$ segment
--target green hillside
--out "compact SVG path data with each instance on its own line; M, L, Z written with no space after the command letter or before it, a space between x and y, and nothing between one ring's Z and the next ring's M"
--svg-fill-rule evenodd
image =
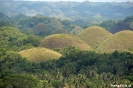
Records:
M4 26L5 27L0 27L0 48L4 48L8 50L19 51L29 48L33 47L38 46L39 42L40 42L41 38L33 35L27 35L23 33L18 29L14 27Z
M124 21L125 22L130 25L130 26L133 30L133 16L129 16L125 18Z
M0 88L133 88L133 30L133 2L130 0L124 2L116 0L112 2L100 2L102 1L96 2L86 0L82 2L76 1L61 1L53 2L55 1L21 0L0 0Z
M133 32L128 30L124 30L124 31L119 32L115 34L106 40L99 46L97 50L100 52L112 52L116 50L119 51L127 51L131 49L133 49Z
M20 32L17 28L6 26L4 27L0 27L0 46L6 46L4 47L11 46L15 46L13 45L20 46L21 46L23 41L27 39L27 35L24 34Z
M83 40L88 44L94 48L95 48L101 43L105 40L112 35L112 34L108 32L108 31L101 27L95 26L91 26L93 27L90 27L84 30L78 34L78 37Z
M62 55L52 50L44 48L38 47L40 48L33 48L24 50L19 52L20 55L21 53L22 57L25 57L29 60L33 62L43 62L53 59L59 59Z
M82 50L93 50L90 46L86 44L86 43L75 36L68 34L53 34L55 35L51 35L42 40L42 41L40 45L41 46L52 49L57 48L61 48L65 47L72 46L79 48Z

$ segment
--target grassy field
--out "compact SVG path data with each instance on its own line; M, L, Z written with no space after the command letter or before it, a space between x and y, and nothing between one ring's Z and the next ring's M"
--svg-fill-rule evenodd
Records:
M87 44L83 41L77 37L69 34L53 34L55 35L51 35L47 37L43 40L42 41L40 45L41 46L52 49L57 48L62 48L70 46L73 46L82 50L93 50L92 47Z
M111 52L116 50L121 51L130 51L128 50L133 49L133 31L125 30L123 31L121 31L115 34L106 40L99 46L97 50L100 52Z
M95 26L91 26L93 27L90 27L84 30L78 34L78 37L83 40L88 44L94 48L97 48L98 45L111 36L112 34L105 29L101 27Z
M18 53L22 55L22 57L26 57L29 61L38 62L43 62L47 61L51 59L59 59L62 55L52 50L44 48L39 47L37 48L33 48L24 50Z

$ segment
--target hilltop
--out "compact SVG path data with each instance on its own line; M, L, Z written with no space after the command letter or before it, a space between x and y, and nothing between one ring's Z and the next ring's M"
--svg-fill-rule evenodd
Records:
M92 48L83 41L78 38L78 37L68 34L54 34L52 35L51 35L42 40L40 46L41 46L52 49L57 48L61 48L71 46L73 46L82 50L94 50Z
M52 33L52 31L47 25L43 23L40 23L38 24L31 29L30 32L33 34L40 36L46 36Z
M125 31L121 31L115 34L106 40L99 46L97 50L100 52L112 52L116 50L119 51L130 51L128 50L133 48L133 31L127 30L123 30Z
M94 48L95 48L101 43L112 35L112 34L105 29L101 27L97 26L93 26L91 27L90 27L84 30L78 34L78 37L86 42L86 43Z
M76 35L80 33L80 32L84 30L82 27L78 26L76 26L71 32L71 34Z
M44 48L39 47L37 48L33 48L24 50L19 52L20 55L21 53L22 57L26 57L29 61L36 62L43 62L53 59L59 59L62 55L52 50Z
M24 14L28 16L35 16L39 14L55 18L55 17L62 20L75 20L84 19L85 21L88 20L97 22L100 21L100 22L107 19L118 19L125 18L127 16L131 16L133 14L132 7L133 9L133 4L131 1L130 4L127 2L123 2L119 3L115 2L89 2L91 1L78 2L74 1L76 2L51 2L41 1L33 2L17 1L17 3L14 3L14 1L10 1L10 2L4 0L1 4L0 2L0 12L2 12L9 16L9 17L14 16L16 16L21 13L22 14ZM99 21L94 21L97 20Z

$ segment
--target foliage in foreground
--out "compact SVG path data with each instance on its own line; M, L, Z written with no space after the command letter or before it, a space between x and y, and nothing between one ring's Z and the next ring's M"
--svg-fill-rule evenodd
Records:
M58 60L53 60L45 62L41 62L37 63L31 62L20 56L19 54L7 51L3 49L1 49L0 54L0 88L51 88L61 88L65 87L72 88L110 88L111 84L114 85L118 85L122 84L133 85L133 54L125 52L121 53L117 51L113 52L112 54L108 54L104 53L105 54L100 54L93 52L86 51L82 51L73 47L68 47L70 48L64 48L61 53L64 55Z

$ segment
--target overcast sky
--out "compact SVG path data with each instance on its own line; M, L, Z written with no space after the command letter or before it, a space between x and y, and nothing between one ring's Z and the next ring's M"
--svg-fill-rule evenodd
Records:
M124 2L129 1L133 2L133 0L89 0L87 1L96 2L111 2L115 1L116 2ZM86 0L24 0L27 1L76 1L81 2Z

